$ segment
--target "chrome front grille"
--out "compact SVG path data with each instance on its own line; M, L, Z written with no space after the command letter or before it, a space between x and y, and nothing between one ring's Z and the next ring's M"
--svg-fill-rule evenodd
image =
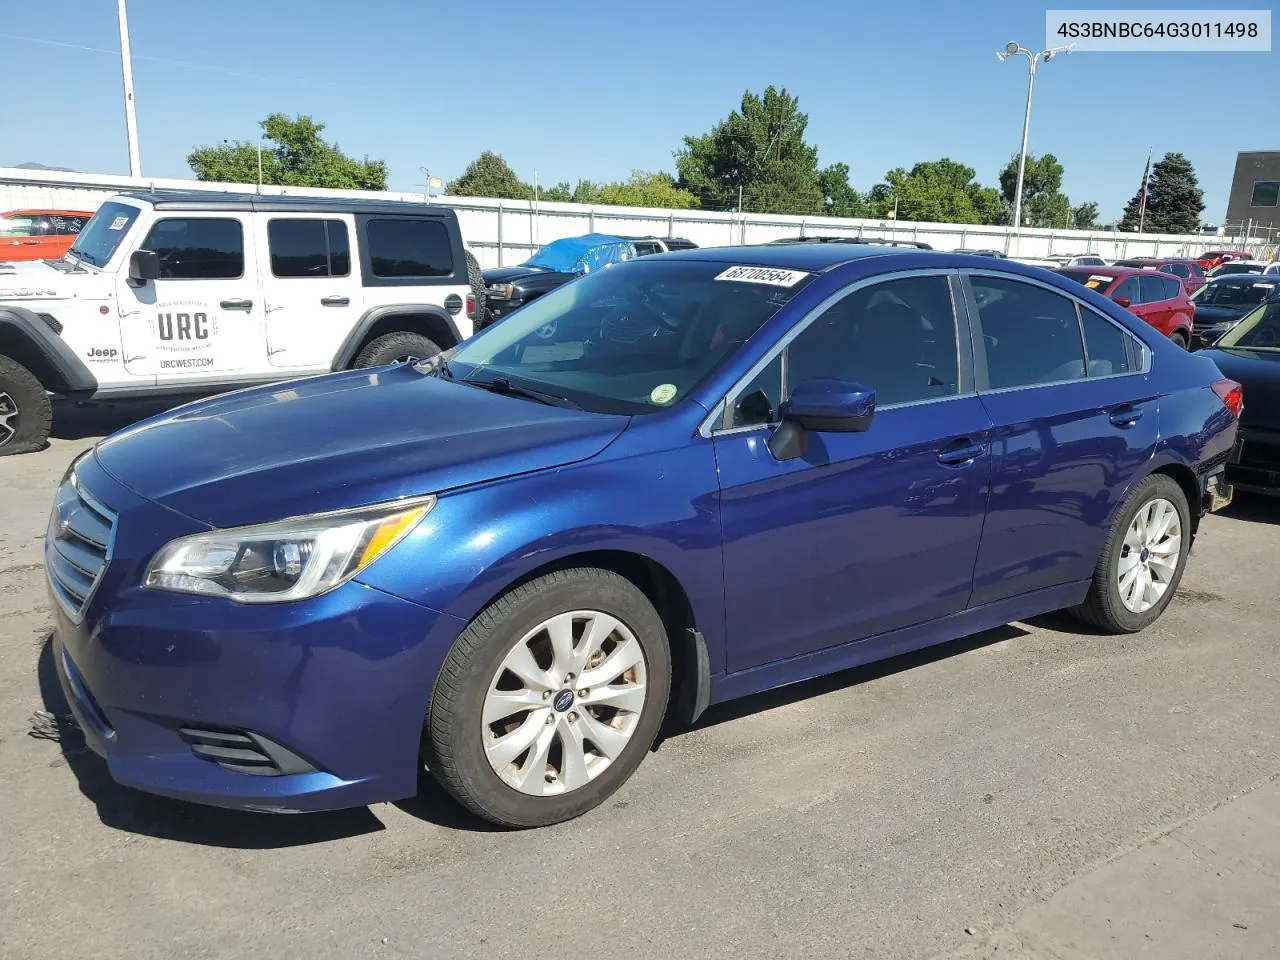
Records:
M114 513L80 486L73 472L58 489L45 538L45 568L53 593L68 615L77 621L81 618L104 572L110 557L116 518Z

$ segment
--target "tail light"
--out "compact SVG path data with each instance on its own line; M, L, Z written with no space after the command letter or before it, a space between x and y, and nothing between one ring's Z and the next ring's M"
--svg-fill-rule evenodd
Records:
M476 298L474 293L467 295L465 301L465 311L468 318L473 320L475 319L476 303Z
M1243 407L1243 388L1241 384L1229 379L1220 379L1211 384L1211 388L1236 419L1240 417Z

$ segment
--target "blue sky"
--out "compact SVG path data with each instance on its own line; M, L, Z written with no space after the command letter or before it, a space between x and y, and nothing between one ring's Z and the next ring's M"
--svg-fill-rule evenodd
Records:
M964 162L989 184L1019 144L1026 77L1025 60L1000 64L993 53L1011 38L1037 50L1045 44L1044 6L1017 0L875 3L864 0L691 0L612 4L562 0L439 3L432 0L128 0L143 173L160 177L189 176L184 157L194 145L257 137L256 121L273 111L312 114L348 153L387 160L392 190L421 188L421 166L449 179L482 149L496 150L528 180L619 179L634 169L674 169L672 155L684 134L704 132L737 105L743 92L774 83L798 95L822 163L848 162L855 187L864 191L892 167L945 156ZM1055 153L1066 168L1064 188L1074 201L1097 200L1105 219L1115 218L1138 186L1148 150L1184 152L1193 163L1205 192L1207 221L1222 219L1236 151L1280 148L1275 125L1236 105L1269 101L1276 89L1280 54L1272 53L1080 53L1051 62L1038 73L1029 149ZM113 0L0 1L0 50L9 80L0 120L0 165L31 161L100 172L128 172ZM1164 0L1161 8L1197 7Z

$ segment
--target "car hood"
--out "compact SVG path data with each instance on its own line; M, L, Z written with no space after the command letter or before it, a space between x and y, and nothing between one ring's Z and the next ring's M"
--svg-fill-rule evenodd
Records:
M43 261L24 261L9 263L0 263L0 304L36 300L42 301L68 299L74 296L73 288L74 280L68 282L68 275Z
M1210 304L1203 305L1195 304L1194 309L1194 323L1198 326L1209 325L1238 319L1248 312L1255 308L1257 304L1242 306L1222 306Z
M235 526L425 494L581 461L598 454L627 427L629 418L552 407L425 375L408 365L334 374L237 392L183 406L119 432L98 444L95 454L102 468L141 496L212 526Z
M1241 423L1247 426L1263 426L1273 429L1280 429L1280 351L1231 348L1217 348L1199 352L1214 361L1223 375L1241 384L1244 390L1244 409Z
M483 278L486 286L505 283L510 283L519 286L535 286L539 288L548 288L573 279L574 275L551 270L523 265L493 268L483 271Z

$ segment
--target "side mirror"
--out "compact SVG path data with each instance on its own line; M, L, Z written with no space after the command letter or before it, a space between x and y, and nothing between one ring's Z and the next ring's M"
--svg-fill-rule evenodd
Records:
M136 250L130 256L128 271L128 282L133 286L142 286L147 282L159 278L160 268L159 257L155 252L146 250Z
M875 391L863 384L835 379L812 379L800 383L793 391L790 398L781 404L779 412L782 421L769 438L768 447L777 460L786 460L803 456L807 447L807 431L862 432L869 428L875 411Z
M1133 305L1131 299L1126 297L1115 297L1114 302L1123 308L1129 308Z

